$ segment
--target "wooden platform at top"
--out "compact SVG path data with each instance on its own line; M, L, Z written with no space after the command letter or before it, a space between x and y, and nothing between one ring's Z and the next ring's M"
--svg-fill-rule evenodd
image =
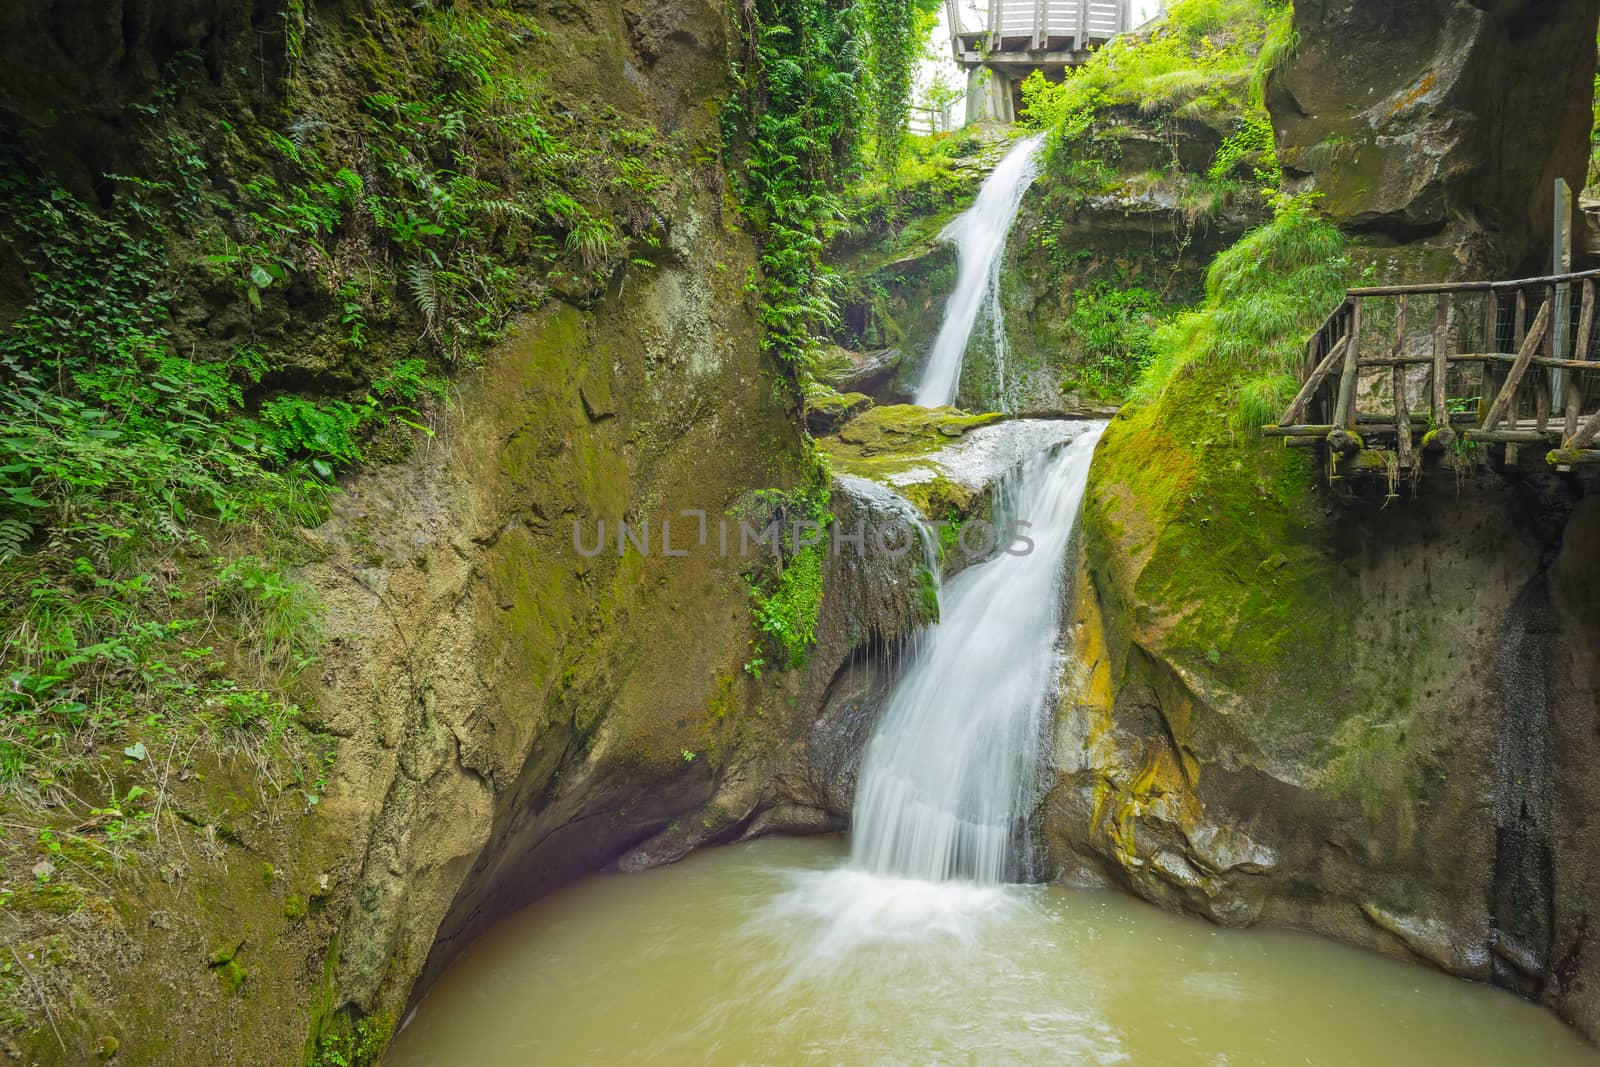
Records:
M962 30L956 0L946 0L946 19L952 29L954 54L957 62L970 69L981 66L1010 70L1075 66L1081 64L1092 50L1131 28L1130 0L991 0L984 29L973 31Z
M1354 288L1306 344L1299 392L1276 425L1264 427L1263 434L1285 438L1288 445L1323 448L1331 481L1348 477L1416 475L1431 458L1461 469L1487 461L1516 465L1536 457L1557 471L1600 461L1600 362L1593 360L1598 271L1514 280Z

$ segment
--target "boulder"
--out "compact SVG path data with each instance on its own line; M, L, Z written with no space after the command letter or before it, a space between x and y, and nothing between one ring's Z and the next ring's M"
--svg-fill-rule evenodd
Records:
M1338 0L1301 0L1293 6L1298 52L1269 79L1267 97L1288 189L1322 193L1322 204L1340 225L1389 245L1425 241L1435 254L1401 261L1400 274L1494 275L1543 273L1548 266L1554 179L1563 177L1575 191L1583 187L1588 156L1600 0Z

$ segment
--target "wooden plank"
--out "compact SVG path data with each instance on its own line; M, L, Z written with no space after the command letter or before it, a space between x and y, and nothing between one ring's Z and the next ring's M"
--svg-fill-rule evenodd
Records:
M1509 408L1525 373L1549 326L1552 308L1551 301L1547 300L1541 307L1519 350L1516 362L1512 365L1505 381L1484 419L1483 426L1484 430L1494 430Z
M1279 425L1291 425L1298 422L1311 399L1327 378L1335 366L1341 363L1348 345L1348 336L1342 338L1315 368L1289 406L1280 420Z
M1359 351L1362 309L1361 299L1357 298L1353 303L1338 397L1332 423L1336 428L1334 432L1353 429L1354 425L1356 376L1359 363Z
M1582 284L1581 308L1571 361L1580 365L1588 360L1589 336L1593 323L1595 307L1595 283L1591 280L1585 280ZM1578 372L1567 375L1563 432L1564 440L1570 440L1577 431L1581 412L1583 382Z
M1406 394L1406 369L1397 362L1392 371L1392 388L1399 463L1408 468L1412 463L1412 446L1410 417ZM1397 360L1404 354L1408 311L1406 296L1400 296L1398 303L1393 341L1391 348L1392 357Z
M1559 434L1554 430L1486 430L1473 428L1465 430L1462 436L1469 440L1487 443L1521 444L1559 443Z

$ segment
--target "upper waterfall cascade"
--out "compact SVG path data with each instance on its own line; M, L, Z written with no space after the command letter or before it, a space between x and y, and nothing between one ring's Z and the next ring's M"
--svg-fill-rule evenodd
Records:
M944 318L914 394L914 404L932 408L954 403L958 391L966 350L981 311L987 311L996 347L997 365L1003 365L1005 340L999 294L1000 269L1007 238L1024 195L1038 173L1038 151L1043 139L1042 133L1018 141L985 180L972 207L947 225L939 236L957 245L958 272L956 285L946 303Z

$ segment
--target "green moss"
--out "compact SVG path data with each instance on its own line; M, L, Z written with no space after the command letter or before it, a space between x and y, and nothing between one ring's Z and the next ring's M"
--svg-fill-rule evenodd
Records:
M230 960L213 969L224 988L230 993L236 993L244 982L248 973L240 966L236 960Z
M1232 425L1249 430L1276 419L1297 388L1296 372L1306 338L1343 299L1351 270L1342 233L1315 213L1307 198L1277 197L1273 221L1255 229L1216 259L1208 272L1205 303L1159 329L1153 339L1154 352L1134 396L1149 403L1191 368L1223 386L1221 409L1229 412Z
M753 611L758 629L771 639L780 665L792 669L804 664L807 651L815 640L815 630L823 594L823 577L826 554L825 546L819 544L800 550L782 569L769 593L757 587L752 590Z
M950 480L936 462L937 452L973 429L1008 418L1001 414L968 414L949 407L929 409L906 405L876 407L846 425L837 435L817 442L834 470L886 484L913 504L930 520L970 514L981 494Z
M918 593L921 603L924 622L937 622L940 616L940 607L938 594L939 588L937 578L932 571L924 567L919 567L917 571Z
M855 456L867 458L888 453L904 457L924 454L938 449L975 428L1004 420L1006 416L998 413L968 414L952 407L924 408L911 405L890 405L873 408L838 433L838 450L830 449L830 455Z
M243 947L242 943L221 947L213 951L209 960L211 968L226 991L230 993L236 993L244 983L247 973L238 961L238 953Z
M395 1023L393 1016L384 1013L351 1021L341 1015L331 1029L322 1035L307 1062L308 1067L370 1067L378 1063L394 1031Z

